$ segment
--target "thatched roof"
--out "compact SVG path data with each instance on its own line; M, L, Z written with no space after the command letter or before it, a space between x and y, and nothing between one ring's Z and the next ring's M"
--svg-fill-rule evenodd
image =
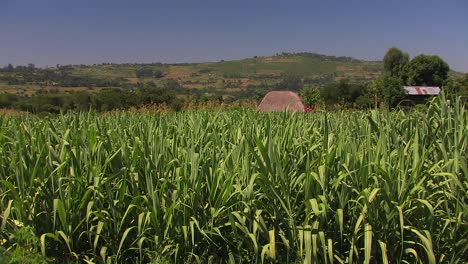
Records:
M259 105L258 109L263 112L278 111L282 111L287 110L292 111L305 112L305 107L299 95L291 91L273 91L266 94Z

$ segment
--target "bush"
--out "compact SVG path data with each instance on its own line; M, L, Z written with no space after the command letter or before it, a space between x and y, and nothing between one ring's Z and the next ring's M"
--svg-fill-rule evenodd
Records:
M323 102L323 100L320 94L320 92L318 88L309 85L305 85L301 90L300 92L304 105L312 107L315 107Z
M0 246L0 264L47 264L47 260L39 254L38 250L39 240L34 233L31 227L22 227L17 229L12 236L11 243L10 252Z
M373 88L378 96L379 102L384 104L387 107L392 108L396 106L405 98L406 92L403 88L402 80L396 77L391 76L387 75L383 75L378 79L373 82Z
M177 112L181 111L183 107L184 101L181 99L177 98L171 102L169 106L172 111Z

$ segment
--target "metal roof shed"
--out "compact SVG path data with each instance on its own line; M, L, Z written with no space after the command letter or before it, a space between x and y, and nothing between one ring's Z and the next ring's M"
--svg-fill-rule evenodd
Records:
M438 95L440 92L441 91L439 87L421 86L404 86L404 88L407 92L408 95Z

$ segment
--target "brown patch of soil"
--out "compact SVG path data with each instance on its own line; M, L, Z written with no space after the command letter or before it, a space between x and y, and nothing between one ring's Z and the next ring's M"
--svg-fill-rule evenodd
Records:
M139 82L139 78L135 77L130 77L132 78L127 78L127 80L131 83L135 84Z
M337 66L336 69L338 71L345 71L348 69L344 66Z

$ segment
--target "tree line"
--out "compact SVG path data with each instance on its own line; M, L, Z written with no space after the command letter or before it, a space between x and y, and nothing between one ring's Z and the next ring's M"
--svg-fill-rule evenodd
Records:
M92 109L99 111L108 111L116 109L127 109L133 106L138 106L148 104L166 104L176 111L181 108L181 102L176 96L176 92L177 88L175 82L167 82L163 85L158 86L153 82L136 83L138 84L129 89L119 88L105 88L93 93L84 91L65 93L46 93L28 97L11 94L0 94L0 108L10 108L33 113L58 113L71 110L75 110L86 111Z
M42 86L74 87L118 87L123 85L128 82L125 78L118 77L118 78L100 78L83 75L85 76L77 75L72 73L73 67L69 65L61 66L57 64L57 68L38 68L33 64L29 64L25 66L20 65L15 67L9 63L8 65L0 69L0 73L4 73L0 76L0 80L10 85L15 85L34 84Z

